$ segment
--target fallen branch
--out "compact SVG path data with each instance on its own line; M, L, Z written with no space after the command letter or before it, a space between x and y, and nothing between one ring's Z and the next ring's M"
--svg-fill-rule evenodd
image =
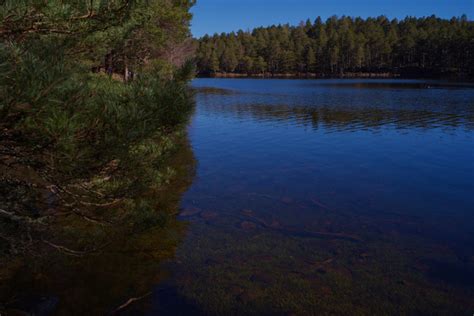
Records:
M314 204L324 209L331 211L331 209L327 206L314 198L311 198L310 201Z
M50 242L46 240L41 240L45 243L55 249L67 255L79 257L81 257L89 253L91 252L73 250L68 248L64 246L58 245Z
M108 246L111 242L108 242L101 246L102 247L92 249L87 251L80 251L71 249L64 246L55 244L47 240L42 239L43 242L55 249L67 255L78 257L81 257L90 254L95 253L104 248Z
M151 295L153 293L149 292L144 295L139 297L137 297L128 299L125 303L121 305L111 313L111 315L115 315L121 311L122 310L126 308L130 305L137 301L141 300Z
M115 205L118 204L124 200L123 198L119 198L112 201L104 203L94 203L82 201L79 201L79 203L85 206L105 207L110 207Z
M334 262L336 258L334 257L333 257L325 260L324 261L314 262L310 260L305 260L306 262L307 263L313 266L318 269L330 264Z
M286 234L289 234L296 237L311 238L318 238L339 239L351 241L356 242L361 242L362 240L361 238L355 235L342 233L323 232L315 231L310 231L308 230L289 227L276 227L269 225L266 221L255 216L249 215L245 215L249 220L264 228Z

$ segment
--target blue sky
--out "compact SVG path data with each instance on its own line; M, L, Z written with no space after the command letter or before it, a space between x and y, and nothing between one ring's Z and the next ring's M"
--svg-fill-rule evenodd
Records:
M324 18L334 15L362 16L363 17L385 15L391 18L402 18L408 15L413 16L424 16L435 14L441 17L448 18L465 14L472 20L474 13L474 0L197 0L197 4L193 9L194 17L192 24L192 31L194 36L199 37L209 32L209 34L250 29L254 27L283 23L297 24L302 20L309 18L313 20L319 15Z

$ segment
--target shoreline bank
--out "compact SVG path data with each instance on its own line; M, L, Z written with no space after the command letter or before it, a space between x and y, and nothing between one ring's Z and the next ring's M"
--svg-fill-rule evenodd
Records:
M424 80L448 80L470 82L474 81L474 78L463 76L443 75L439 74L435 75L417 75L394 73L384 72L386 73L359 73L350 72L338 75L332 74L302 73L276 73L274 74L270 73L254 74L232 73L201 73L196 76L198 78L216 78L239 79L410 79L417 80L415 79Z

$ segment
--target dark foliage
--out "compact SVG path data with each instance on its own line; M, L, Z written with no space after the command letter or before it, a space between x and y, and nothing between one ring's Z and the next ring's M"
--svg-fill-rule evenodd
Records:
M189 27L191 0L154 1L112 0L108 1L23 1L2 1L0 8L0 202L0 256L18 254L41 249L40 245L77 255L100 247L113 238L115 228L143 228L141 224L154 225L163 224L165 217L159 208L155 193L163 189L175 173L170 166L177 148L185 142L184 128L193 106L187 87L187 81L194 70L184 60L190 56L180 56L181 63L169 60L166 51L190 40ZM97 71L111 54L115 59L111 65L113 72ZM119 73L130 69L137 74L133 80Z
M203 74L219 72L258 74L266 72L274 74L297 73L341 74L347 72L388 72L418 75L452 74L474 76L474 22L468 20L466 16L446 20L433 16L420 18L408 17L402 20L390 20L383 16L365 19L359 18L333 16L324 22L318 17L313 23L309 20L297 26L283 25L257 28L250 32L245 32L241 30L236 33L207 35L200 39L197 57L199 70Z

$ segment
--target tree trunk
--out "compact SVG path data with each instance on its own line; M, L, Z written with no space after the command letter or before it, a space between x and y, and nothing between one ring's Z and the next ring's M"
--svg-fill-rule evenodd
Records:
M126 84L129 80L129 71L127 63L125 63L124 70L124 81Z

